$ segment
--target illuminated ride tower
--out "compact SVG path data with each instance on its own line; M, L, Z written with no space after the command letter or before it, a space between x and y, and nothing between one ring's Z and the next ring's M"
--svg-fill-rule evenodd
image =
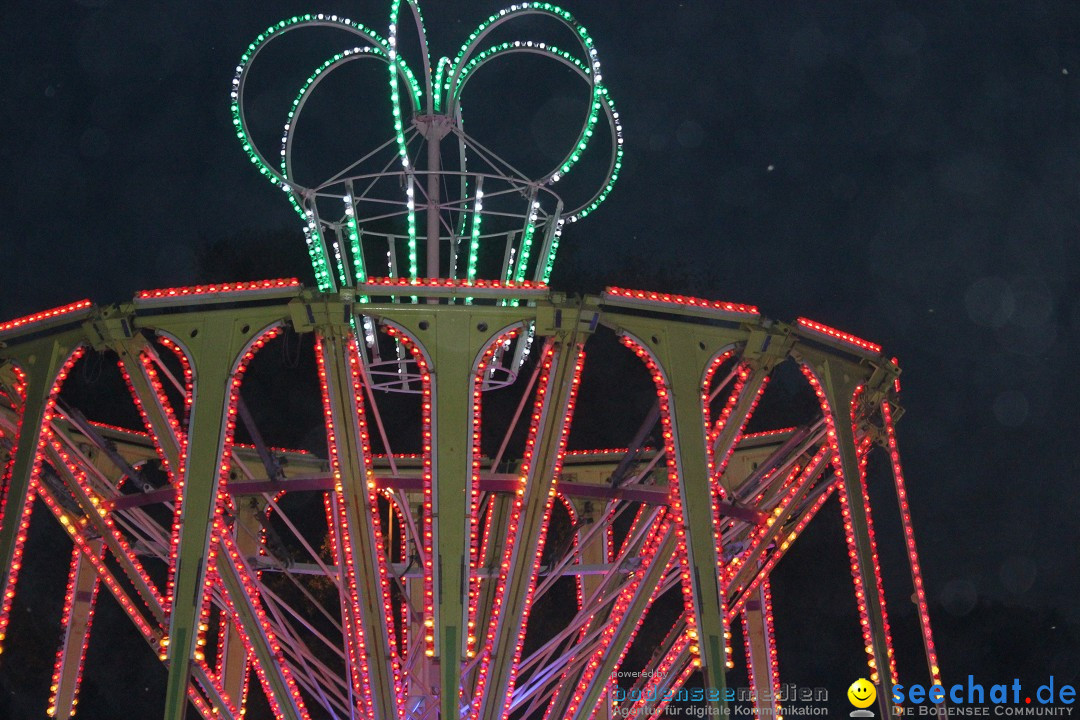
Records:
M269 27L244 52L232 86L233 119L245 152L301 216L318 287L290 279L142 291L127 305L99 307L87 300L0 324L0 450L5 458L0 536L0 638L6 637L19 578L31 516L54 517L73 545L48 713L65 718L75 712L96 603L115 601L168 670L164 718L240 718L255 700L275 718L600 719L659 711L689 679L722 690L734 637L741 637L759 712L776 714L779 683L769 574L833 494L843 518L862 641L883 714L896 674L866 485L868 455L882 452L891 464L930 677L940 681L894 431L899 368L877 345L803 318L789 324L767 320L752 306L617 288L573 300L546 287L562 233L604 201L622 165L622 133L591 38L568 12L547 3L521 3L492 16L468 36L456 58L432 61L416 3L394 2L385 38L346 17L304 14ZM590 99L576 142L550 173L528 178L466 132L460 109L464 87L488 62L524 52L557 61L581 79ZM395 131L387 141L331 177L303 185L293 174L293 145L307 101L327 77L356 61L387 68ZM267 344L312 342L326 440L315 453L268 446L244 401L246 372ZM249 134L244 97L253 60L279 37L315 26L353 35L351 43L313 70L288 109L279 151L261 152ZM631 368L651 398L627 447L587 449L574 444L576 407L588 398L620 409L621 376L589 390L590 381ZM130 399L140 427L106 425L64 396L64 383L81 363L118 365L117 395ZM769 380L781 367L801 369L820 403L815 420L773 429L752 424ZM560 182L587 155L605 177L582 201L563 200ZM526 16L532 29L550 26L566 43L496 40ZM605 341L625 362L590 369L586 351ZM396 48L405 35L420 51L412 69ZM634 646L643 626L651 644Z

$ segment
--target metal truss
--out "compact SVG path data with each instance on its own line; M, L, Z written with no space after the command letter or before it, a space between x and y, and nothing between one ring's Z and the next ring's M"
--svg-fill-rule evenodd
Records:
M930 676L940 681L895 435L899 367L878 346L806 319L787 324L765 320L754 307L621 289L571 300L534 282L524 286L437 280L408 282L417 304L390 302L400 283L374 280L353 292L321 293L289 280L146 291L124 306L97 307L86 301L0 325L0 450L5 458L0 515L0 638L5 637L15 596L31 513L51 514L71 540L72 551L49 715L74 715L96 604L115 601L168 669L165 720L181 720L192 706L205 718L240 718L251 692L263 693L275 718L537 718L610 719L616 711L657 711L697 672L706 687L722 689L733 659L730 627L741 623L749 674L761 711L776 713L780 685L769 575L832 495L839 498L869 674L879 685L883 714L896 674L865 474L869 454L885 452L893 473ZM245 368L263 347L284 330L314 337L326 439L323 454L268 448L241 399ZM570 450L568 442L590 346L603 327L615 333L654 379L656 403L627 449ZM361 347L364 317L399 343L416 367L420 394L414 428L422 452L396 455L378 406L388 397L372 388ZM114 353L144 427L129 430L92 422L93 408L74 408L60 397L64 382L85 351ZM804 426L746 433L769 379L780 363L798 363L820 402L820 417ZM538 339L534 367L508 386L519 400L510 428L484 423L485 379L500 347L527 331ZM643 622L672 604L680 610L631 686L617 681ZM570 587L577 601L541 628L532 623L538 602ZM558 515L571 525L558 543L548 537ZM148 462L161 466L168 482L151 482ZM255 443L241 446L233 437L240 424ZM509 439L520 428L526 438L519 453Z

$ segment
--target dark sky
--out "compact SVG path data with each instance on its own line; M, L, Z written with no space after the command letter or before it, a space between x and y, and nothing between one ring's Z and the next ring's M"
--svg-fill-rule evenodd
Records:
M609 202L564 239L576 267L618 273L618 258L644 259L714 298L758 304L765 314L786 321L803 314L879 342L899 358L905 371L901 439L929 592L960 618L980 598L1028 608L1053 608L1080 621L1080 521L1077 362L1080 332L1080 5L1075 2L622 2L579 0L566 5L591 30L625 126L627 154L624 172ZM84 297L115 303L142 288L195 282L199 247L238 234L296 226L288 207L248 164L230 129L227 95L233 67L246 44L269 23L302 11L342 12L384 33L388 2L194 2L36 1L6 4L0 30L0 168L0 315L8 317ZM503 2L432 2L424 9L437 54L452 54L467 31ZM520 123L536 137L545 123L543 105ZM468 112L489 112L478 97Z

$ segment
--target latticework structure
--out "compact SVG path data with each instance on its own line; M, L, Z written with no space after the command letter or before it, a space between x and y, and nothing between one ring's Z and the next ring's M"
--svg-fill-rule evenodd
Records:
M621 135L589 36L567 13L546 3L520 4L480 25L455 60L429 61L415 74L397 57L398 2L387 39L337 16L304 16L270 27L244 55L233 90L236 127L253 161L285 191L304 220L318 287L290 279L146 291L124 306L97 307L87 300L0 324L0 447L5 455L0 540L0 641L8 631L31 515L53 516L73 544L49 713L64 718L75 712L96 603L115 601L168 669L165 717L240 718L251 695L261 695L274 718L577 718L656 714L695 673L706 688L702 703L723 704L726 670L733 663L730 627L740 625L758 712L782 715L769 574L833 494L839 499L869 676L878 685L883 713L896 672L866 483L869 454L883 451L892 469L930 676L940 681L895 435L899 367L874 344L802 317L792 324L769 321L753 306L610 287L601 295L569 298L545 285L563 228L605 198L621 163ZM554 57L586 80L591 108L575 148L553 172L532 179L519 175L462 130L459 98L464 79L490 58L521 51ZM390 68L397 134L386 146L398 166L340 174L305 186L291 179L289 137L318 78L353 58L379 59ZM327 25L352 30L365 44L332 57L305 85L289 113L279 168L268 164L248 137L242 101L247 68L266 42L289 29ZM298 339L314 348L311 405L321 405L323 430L313 452L268 446L246 402L245 372L269 345ZM575 415L594 344L617 340L654 395L626 448L576 447ZM116 362L137 426L105 425L65 395L65 380L91 358ZM767 428L755 413L770 378L782 367L799 367L820 403L815 418L796 426ZM551 189L584 152L601 117L614 133L601 189L570 212ZM486 34L522 14L562 22L580 40L581 56L541 42L481 44ZM440 147L443 138L454 137L458 167L448 171ZM637 635L645 624L660 641L642 651ZM516 214L489 201L493 195L525 204ZM471 152L490 164L483 172L465 169ZM416 5L407 9L425 38ZM491 413L495 396L510 412Z

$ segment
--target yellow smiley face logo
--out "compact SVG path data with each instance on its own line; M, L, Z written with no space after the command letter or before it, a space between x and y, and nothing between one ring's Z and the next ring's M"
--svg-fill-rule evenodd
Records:
M876 690L874 685L864 678L860 678L853 683L848 689L847 694L848 698L852 705L858 708L866 708L873 704L876 698Z

